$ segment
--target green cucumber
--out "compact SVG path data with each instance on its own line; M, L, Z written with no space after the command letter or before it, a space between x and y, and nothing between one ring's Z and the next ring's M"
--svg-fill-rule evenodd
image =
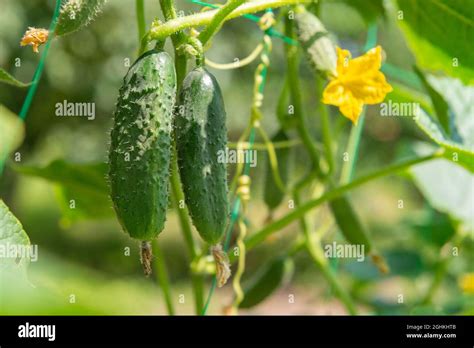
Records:
M285 195L276 183L272 169L269 160L267 162L267 168L264 186L264 201L270 211L274 210L282 201ZM279 148L275 150L278 161L278 170L283 184L287 185L289 171L290 149L288 148ZM272 142L288 141L289 139L285 132L283 130L279 130L272 138Z
M227 171L226 164L219 160L220 155L225 152L227 143L226 114L221 90L215 77L202 67L198 67L189 73L184 80L180 97L180 106L175 120L176 128L176 141L179 170L186 203L194 225L202 238L211 245L217 244L223 236L227 222L229 211L227 195Z
M114 118L114 124L111 134L111 144L109 156L109 177L111 189L111 196L117 216L124 230L133 238L143 241L151 241L164 229L168 200L168 186L170 166L173 111L176 92L176 76L173 61L167 53L153 50L140 56L126 74L119 95Z
M365 250L363 251L367 254L371 251L372 247L368 235L346 196L341 196L329 202L329 204L335 220L346 240L352 244L359 245L363 245Z

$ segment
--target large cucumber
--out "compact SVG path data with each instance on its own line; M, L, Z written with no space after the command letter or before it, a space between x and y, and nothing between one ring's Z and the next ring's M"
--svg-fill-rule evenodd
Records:
M264 201L270 211L274 210L282 201L285 194L277 184L275 180L269 159L267 163L267 168L264 186ZM286 185L288 180L290 152L289 148L279 148L275 150L278 161L278 169L282 183ZM289 139L284 130L280 130L271 138L272 142L288 141Z
M176 140L180 175L186 202L194 225L203 239L211 245L216 245L222 237L226 227L229 210L227 195L227 170L225 161L219 161L219 157L225 152L227 143L226 116L221 90L215 77L203 68L199 67L189 73L184 80L180 97L180 105L176 118Z
M110 165L109 177L111 188L111 197L119 220L125 231L133 238L145 241L153 240L164 228L168 199L168 183L170 166L173 112L176 90L176 75L173 62L168 53L152 50L138 58L126 75L119 93L111 136L111 144L109 157Z

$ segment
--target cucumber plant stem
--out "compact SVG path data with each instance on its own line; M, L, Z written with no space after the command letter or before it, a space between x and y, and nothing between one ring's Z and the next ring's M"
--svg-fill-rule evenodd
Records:
M306 248L313 261L322 273L325 279L327 280L335 294L341 301L352 316L357 314L354 303L350 297L339 283L337 279L331 270L328 263L326 258L324 257L324 253L322 248L320 244L316 244L312 242L308 234L306 241Z
M146 34L145 10L144 7L144 0L136 0L136 12L138 28L138 36L139 44L141 44L143 38Z
M154 261L156 269L157 279L162 289L167 309L169 315L174 315L175 312L172 300L170 285L167 269L163 254L160 246L157 240L153 240L153 250L155 257Z
M311 158L314 171L317 177L321 178L324 176L320 168L318 151L313 143L313 139L309 133L303 109L302 99L299 81L299 66L298 47L296 46L286 45L287 73L290 90L291 99L294 109L294 115L297 120L297 130L305 147ZM285 34L287 37L294 38L294 21L286 17L285 24Z
M216 12L211 21L206 28L199 34L198 39L202 42L203 47L209 42L212 37L220 28L226 19L227 16L238 7L247 0L230 0Z
M348 157L348 161L345 161L342 167L340 180L340 184L346 184L351 181L354 173L356 160L357 160L360 141L365 119L365 109L364 109L358 121L357 125L353 125L351 129L349 138L346 150Z
M205 25L208 25L213 19L218 10L213 10L209 11L203 12L174 19L162 24L152 27L148 34L148 38L151 40L160 40L165 38L170 35L187 28ZM308 2L307 0L256 0L240 6L231 12L224 20L225 21L239 17L244 15L261 11L270 8L276 8L288 5L293 5Z
M300 225L305 238L305 248L318 269L320 270L326 280L330 285L335 294L341 301L346 308L349 314L356 315L355 305L350 297L339 283L335 276L332 272L326 258L325 259L319 238L316 241L311 234L308 225L306 214L300 218ZM299 193L295 191L294 196L296 205L299 206L300 202Z
M321 119L322 135L325 152L326 160L329 166L328 175L332 173L334 169L334 158L332 142L332 133L330 120L328 112L328 107L321 102L322 98L323 82L321 78L317 76L316 79L316 84L318 100L318 107L319 115Z

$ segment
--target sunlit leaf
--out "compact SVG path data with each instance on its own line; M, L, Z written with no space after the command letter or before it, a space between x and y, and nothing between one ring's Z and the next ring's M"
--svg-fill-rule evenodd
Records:
M467 43L474 41L474 6L463 0L425 0L421 1L411 0L397 0L399 11L397 15L397 22L401 27L414 54L418 63L421 67L435 71L442 71L454 77L458 77L466 83L474 84L474 51Z
M436 93L441 94L449 107L450 111L449 116L449 124L450 134L448 135L439 122L421 110L415 118L415 122L424 133L433 141L445 149L445 157L454 163L462 166L474 173L474 105L471 100L474 100L474 87L468 86L464 86L459 80L451 78L440 78L429 75L425 78Z
M452 161L445 159L439 159L416 165L411 168L415 183L428 201L434 207L438 210L446 213L460 221L468 228L474 229L474 222L472 218L472 211L474 204L474 174L460 166L456 165ZM426 149L419 146L415 148L419 154L424 154Z
M24 273L29 262L29 259L25 248L29 248L30 244L30 241L19 220L12 213L4 202L0 198L0 276L4 276L5 273Z

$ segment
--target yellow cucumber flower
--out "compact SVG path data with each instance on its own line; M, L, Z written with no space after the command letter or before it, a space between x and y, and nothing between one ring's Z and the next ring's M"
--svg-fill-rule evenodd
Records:
M377 46L361 56L351 60L351 55L349 51L336 47L337 53L337 65L336 70L337 74L329 83L326 87L323 93L323 103L338 106L341 113L356 125L364 104L376 104L383 101L387 93L391 92L392 88L387 82L383 73L378 70L381 68L382 54L381 47Z
M474 273L465 273L459 280L459 285L463 292L467 293L474 294Z
M39 53L38 47L43 44L48 40L48 37L49 33L47 29L39 28L29 27L22 38L20 44L22 46L31 45L35 53Z

